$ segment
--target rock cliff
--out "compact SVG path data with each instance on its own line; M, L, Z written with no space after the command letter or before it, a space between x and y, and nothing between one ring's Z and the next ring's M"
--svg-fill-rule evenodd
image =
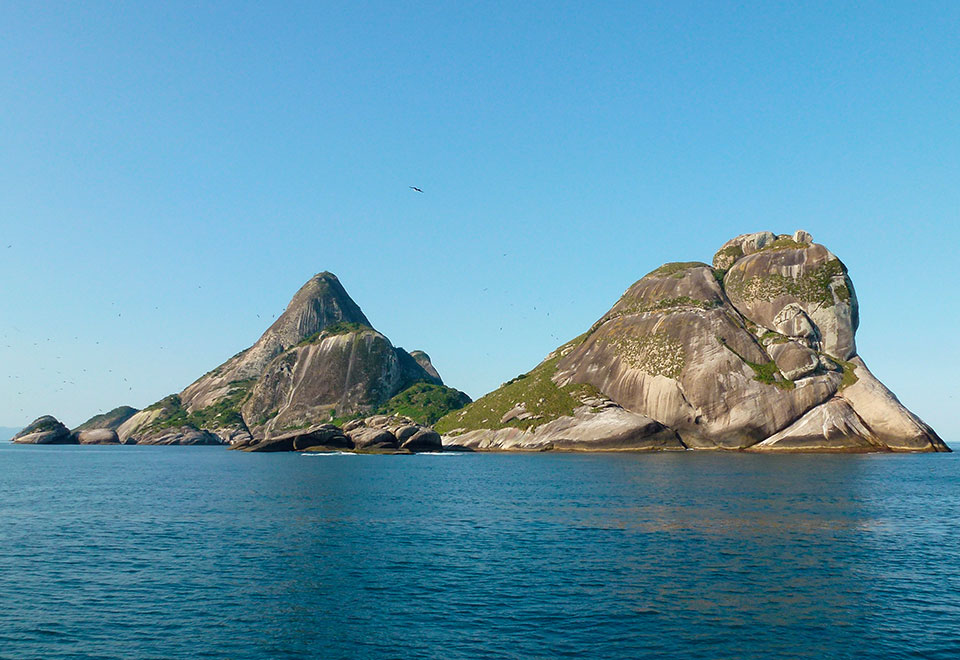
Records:
M859 321L857 298L844 263L803 230L789 236L763 232L738 236L720 247L711 266L700 262L666 263L631 286L616 304L583 335L559 348L537 367L463 409L446 415L435 427L444 434L444 445L478 449L730 449L760 451L950 451L936 433L910 412L871 374L856 352L855 335Z

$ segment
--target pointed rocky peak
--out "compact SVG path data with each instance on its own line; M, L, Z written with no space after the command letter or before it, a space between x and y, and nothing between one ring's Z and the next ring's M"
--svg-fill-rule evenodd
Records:
M359 307L352 299L334 274L324 271L314 276L299 289L278 319L269 327L255 344L240 357L241 365L236 375L236 379L256 378L275 356L286 350L332 326L357 326L370 327L370 322Z
M294 296L284 312L264 334L260 340L269 339L277 340L284 349L305 339L329 326L342 323L370 326L371 324L358 305L349 296L337 277L327 270L314 276L301 287Z
M210 406L237 389L237 385L258 379L271 360L285 351L307 340L316 339L322 331L370 327L369 321L360 308L352 299L334 274L324 271L312 277L297 291L284 311L253 345L194 382L181 393L184 407L190 412Z

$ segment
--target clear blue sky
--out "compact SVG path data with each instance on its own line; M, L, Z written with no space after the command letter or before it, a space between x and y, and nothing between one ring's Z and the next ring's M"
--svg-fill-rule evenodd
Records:
M0 14L0 425L19 425L50 412L72 425L121 403L142 407L181 387L254 341L302 283L318 270L334 271L377 328L401 347L427 350L447 382L477 397L537 363L552 348L587 329L631 283L666 260L708 260L725 239L747 231L808 229L847 263L861 300L860 353L881 379L950 441L957 439L958 259L960 212L960 3L505 2L353 3L2 3Z

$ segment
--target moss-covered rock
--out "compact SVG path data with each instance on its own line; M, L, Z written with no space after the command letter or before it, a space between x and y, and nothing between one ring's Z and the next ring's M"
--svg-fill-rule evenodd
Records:
M400 415L405 416L421 424L432 425L445 415L452 411L459 410L471 402L470 397L458 390L444 386L431 383L421 382L412 385L391 398L377 409L377 414L388 415Z
M725 292L736 309L751 321L771 331L782 333L841 360L847 359L856 353L854 336L859 322L858 306L852 283L842 262L821 245L800 243L791 239L779 239L764 248L741 258L726 273L723 284Z

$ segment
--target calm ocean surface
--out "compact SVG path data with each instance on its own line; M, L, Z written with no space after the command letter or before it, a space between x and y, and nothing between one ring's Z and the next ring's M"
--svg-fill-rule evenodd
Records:
M960 459L959 455L765 456L700 453L679 454L334 456L247 454L206 447L45 447L0 445L0 658L644 658L960 658Z

